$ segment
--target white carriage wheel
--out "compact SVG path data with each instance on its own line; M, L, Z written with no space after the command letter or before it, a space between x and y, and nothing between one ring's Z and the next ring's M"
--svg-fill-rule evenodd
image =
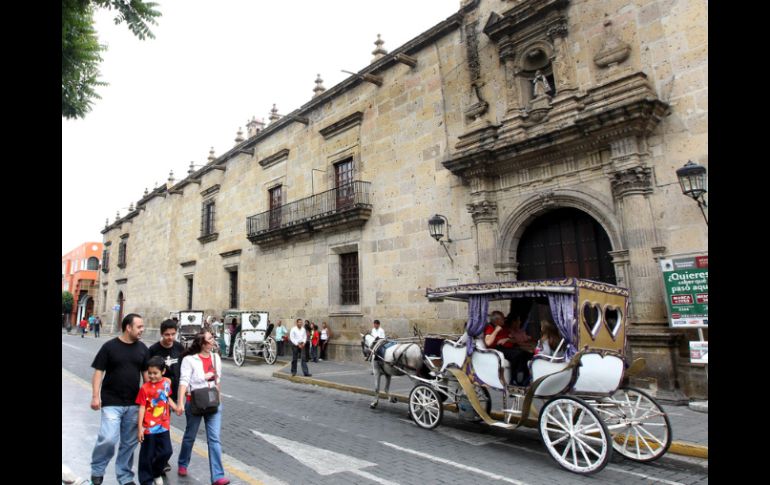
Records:
M443 415L443 407L439 399L438 393L433 389L425 385L417 385L412 390L409 397L409 405L410 415L416 424L422 428L427 429L434 429L440 422Z
M581 474L590 474L602 470L608 462L612 453L610 442L611 437L607 427L598 414L590 405L581 399L571 396L557 396L547 402L541 411L539 421L539 427L541 436L551 457L561 466L569 471Z
M275 341L272 337L268 337L263 347L263 355L267 364L271 365L274 364L277 358L277 345Z
M246 345L241 333L239 333L236 338L234 344L233 355L234 361L237 366L242 366L245 360Z
M670 422L666 413L656 401L646 393L636 388L626 387L617 390L612 397L602 400L599 404L599 409L603 411L605 422L612 433L614 450L630 460L641 462L651 462L663 456L669 448L672 440Z

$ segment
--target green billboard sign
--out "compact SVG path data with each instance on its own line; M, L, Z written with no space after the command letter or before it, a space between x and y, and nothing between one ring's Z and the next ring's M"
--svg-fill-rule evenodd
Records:
M664 259L660 261L664 283L670 326L678 328L708 328L708 255L690 257Z

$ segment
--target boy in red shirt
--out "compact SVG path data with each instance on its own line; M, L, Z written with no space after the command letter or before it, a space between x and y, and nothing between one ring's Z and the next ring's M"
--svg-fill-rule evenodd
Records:
M176 411L177 406L171 397L171 379L163 377L166 371L165 360L158 355L149 359L147 372L149 381L142 385L135 401L139 405L138 420L138 441L142 443L139 457L138 476L141 485L163 485L162 475L164 467L172 455L172 448L169 431L170 425L170 408Z

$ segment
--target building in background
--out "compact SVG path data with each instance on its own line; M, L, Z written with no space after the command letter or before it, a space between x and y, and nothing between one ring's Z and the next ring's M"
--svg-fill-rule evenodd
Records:
M98 296L99 270L103 253L103 242L86 242L62 256L62 292L69 291L73 296L73 306L69 316L69 321L73 326L83 318L95 313Z

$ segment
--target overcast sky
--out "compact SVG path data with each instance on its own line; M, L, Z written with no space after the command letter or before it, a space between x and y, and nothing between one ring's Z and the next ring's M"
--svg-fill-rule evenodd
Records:
M110 84L97 90L102 97L83 121L62 120L62 255L86 241L101 241L106 217L113 223L117 209L124 216L130 203L141 199L144 189L164 183L172 169L177 181L186 176L190 161L205 164L211 146L219 156L233 146L237 130L253 116L267 120L273 102L284 115L311 100L317 72L328 89L349 76L340 70L356 72L370 63L377 34L382 34L385 50L393 50L458 11L460 0L306 0L284 1L250 0L156 0L163 15L152 29L157 38L139 42L124 25L113 25L114 11L99 11L95 19L100 42L108 46L101 66L102 80Z

